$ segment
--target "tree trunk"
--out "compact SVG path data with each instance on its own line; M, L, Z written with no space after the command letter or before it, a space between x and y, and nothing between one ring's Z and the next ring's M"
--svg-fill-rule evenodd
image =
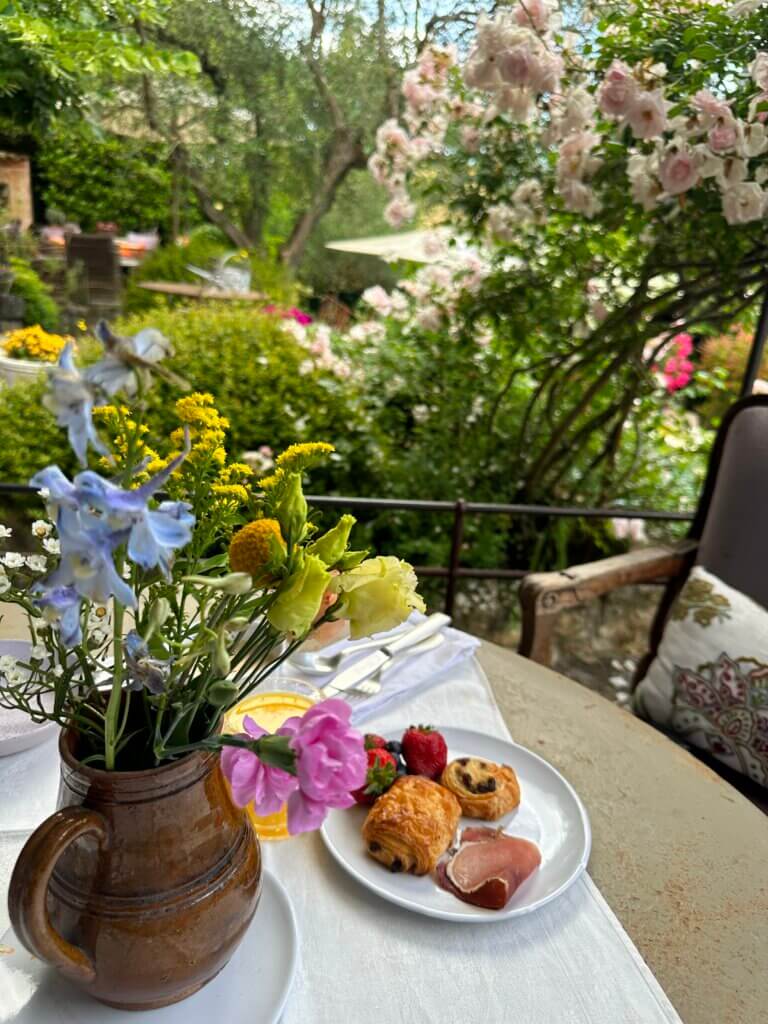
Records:
M366 156L358 134L345 127L334 132L323 166L323 173L309 206L297 217L290 235L280 253L282 261L294 270L300 262L312 231L331 207L341 184L352 169L366 167Z

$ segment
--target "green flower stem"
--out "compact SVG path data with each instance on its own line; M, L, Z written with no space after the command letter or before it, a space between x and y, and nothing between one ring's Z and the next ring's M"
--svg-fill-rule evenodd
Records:
M105 753L105 764L107 770L114 770L118 738L118 721L120 709L123 675L122 631L123 625L123 607L118 601L113 601L113 680L105 717L104 747ZM122 569L122 558L116 560L116 568L119 575Z

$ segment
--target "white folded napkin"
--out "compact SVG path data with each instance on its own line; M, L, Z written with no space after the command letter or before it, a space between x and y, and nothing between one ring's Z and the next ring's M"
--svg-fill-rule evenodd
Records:
M477 638L456 629L448 627L441 631L445 638L439 646L419 654L410 654L406 651L396 656L394 664L380 675L381 689L375 696L366 697L356 694L351 698L353 709L352 719L356 724L449 678L452 670L472 657L480 642ZM289 689L303 689L320 690L333 680L333 674L323 677L305 675L289 661L280 669L280 686ZM348 648L353 652L355 645L350 640L343 640L324 648L320 654L330 656ZM357 658L353 653L343 660L340 670L345 670L373 652L368 647ZM414 612L408 623L415 626L426 617ZM389 634L381 634L381 646L385 645Z

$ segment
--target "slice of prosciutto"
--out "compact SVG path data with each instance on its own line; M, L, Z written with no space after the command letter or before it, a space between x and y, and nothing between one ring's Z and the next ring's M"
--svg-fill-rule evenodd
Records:
M463 901L488 909L503 909L519 887L541 863L541 855L537 846L528 840L507 835L500 830L483 827L470 827L463 830L460 847L452 856L440 862L437 867L438 883Z

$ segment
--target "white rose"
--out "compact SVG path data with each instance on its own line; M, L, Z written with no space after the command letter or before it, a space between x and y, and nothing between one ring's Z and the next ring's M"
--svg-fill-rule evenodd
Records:
M743 182L746 180L748 172L747 161L737 158L726 158L722 163L721 167L715 178L722 190L726 190Z
M3 557L2 561L7 568L14 569L23 567L25 563L25 557L19 553L15 552L8 552Z
M732 225L747 223L762 218L765 207L766 194L756 182L743 182L723 192L722 198L724 215L728 223Z
M43 540L43 546L48 553L54 555L60 555L60 543L58 539L49 537Z
M45 572L47 568L47 561L45 557L41 555L26 556L26 563L28 568L35 572Z
M12 529L4 525L0 525L0 540L9 538L12 534Z
M11 585L10 581L6 575L2 574L0 577L0 595L7 593L11 589Z
M53 525L45 520L35 520L32 525L32 532L34 536L41 539L49 536L53 529Z

